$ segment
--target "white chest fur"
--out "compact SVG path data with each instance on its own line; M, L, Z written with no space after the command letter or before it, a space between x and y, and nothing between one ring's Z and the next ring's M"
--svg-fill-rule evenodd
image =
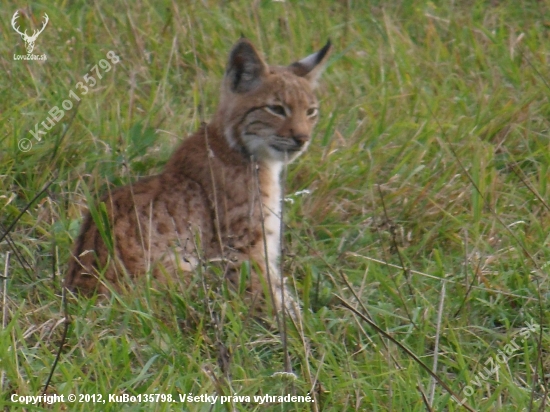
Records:
M281 190L280 177L283 165L283 162L270 162L268 166L269 177L265 183L267 187L262 188L265 195L262 200L264 208L264 226L268 260L271 269L278 274L278 261L280 254L281 201Z

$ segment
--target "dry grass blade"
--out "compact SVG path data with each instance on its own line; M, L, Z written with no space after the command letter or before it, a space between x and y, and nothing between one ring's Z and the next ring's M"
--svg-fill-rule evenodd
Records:
M439 342L441 331L441 327L443 311L445 299L446 289L446 282L444 281L441 288L440 299L437 315L436 333L434 345L434 354L432 370L435 375L437 372L438 361L439 351ZM435 393L435 385L436 383L434 378L432 378L432 382L430 383L429 400L429 405L433 406L434 399Z
M69 315L68 311L67 296L67 289L63 284L62 289L62 299L63 317L64 315L63 323L64 325L61 338L57 352L48 377L44 385L43 394L46 395L54 373L57 365L61 356L62 351L66 342L68 332L71 321Z
M526 177L522 170L518 166L516 162L512 162L510 166L515 175L518 177L525 186L537 199L545 208L548 211L550 211L550 206L543 198L537 190L528 182ZM507 149L505 150L509 153Z
M12 222L0 237L0 241L1 243L4 239L11 231L16 225L21 218L37 199L54 183L57 177L57 173L54 173L54 177L45 185L21 211L19 214Z
M9 247L12 251L15 257L29 278L31 278L31 275L28 269L32 267L25 258L23 254L20 252L18 247L12 239L11 236L4 225L0 222L0 229L6 233L7 233L6 237L6 241Z
M420 393L422 397L422 400L428 412L434 412L432 408L431 403L428 399L426 395L420 386L419 384L417 387L417 388Z
M335 296L341 301L342 305L358 316L376 330L380 334L391 341L409 355L414 360L431 376L462 406L470 412L477 412L466 403L462 403L459 399L459 395L455 392L418 357L410 350L382 329L375 323L356 309L344 299L339 296Z
M380 185L377 185L378 192L380 197L384 213L385 222L389 223L390 227L392 247L396 252L399 258L400 263L403 274L406 280L407 286L409 291L409 295L415 299L415 295L412 289L410 281L410 271L405 266L404 261L396 241L395 236L395 230L390 222L391 222L389 218ZM403 307L412 325L416 328L418 327L414 322L405 299L402 294L400 289L397 285L393 276L391 278L395 285L397 293L400 298ZM377 227L377 232L381 238L379 233ZM387 257L384 258L388 261Z
M377 188L384 214L385 221L389 223L390 227L392 247L395 251L399 259L399 261L403 271L403 275L407 282L407 288L408 286L410 296L415 297L415 293L412 289L409 272L405 266L404 260L397 243L395 231L393 224L390 223L391 221L389 217L384 198L380 185L377 185ZM403 306L406 308L406 305Z
M6 259L3 277L2 280L2 330L5 330L7 322L7 287L8 275L10 258L10 254L9 250L6 254ZM5 378L5 371L2 367L2 372L0 376L0 392L4 392Z
M480 290L492 293L515 298L522 299L526 300L531 299L530 297L494 289L490 289L485 287L477 286L471 286L472 289ZM365 256L350 252L348 252L349 255L364 259L373 262L395 268L400 269L400 266L395 265L378 259L367 256ZM443 281L455 284L459 282L448 279L444 279L440 277L415 270L410 269L410 272L425 277L436 280Z
M468 267L469 263L468 252L468 234L466 230L464 230L464 259L463 263L464 267L464 277L467 289L458 308L453 315L453 319L457 317L465 306L474 287L474 283L477 277L474 275L479 272L482 262L481 258L478 260L477 265L473 272L472 281L468 286Z
M373 318L366 307L363 302L357 294L345 275L342 271L339 271L340 276L348 288L352 293L355 299L362 309L371 320ZM387 352L389 356L397 367L401 370L401 366L397 360L393 356L389 350L386 341L382 340L382 343ZM375 343L367 336L367 337L373 344L375 347Z

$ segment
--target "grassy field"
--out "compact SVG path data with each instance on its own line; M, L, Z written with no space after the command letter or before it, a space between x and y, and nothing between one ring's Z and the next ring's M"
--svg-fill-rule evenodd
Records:
M19 2L8 0L0 10L0 233L4 232L47 183L52 184L31 204L0 244L0 271L5 276L0 337L0 407L6 410L167 411L454 411L470 411L543 411L549 409L550 350L549 317L550 224L549 53L550 6L548 2L480 1L230 1L83 1ZM273 318L260 322L250 317L242 299L222 284L212 286L197 272L192 287L151 285L107 301L69 300L70 326L65 346L47 393L65 395L65 403L25 405L17 397L41 395L64 331L61 282L86 205L111 185L118 186L159 171L176 145L213 114L228 51L241 34L251 39L272 63L289 63L320 48L330 37L335 47L320 86L321 116L310 151L288 168L286 215L286 273L293 278L304 309L303 325L289 323L285 346ZM39 28L45 12L50 23L37 39L33 54L48 56L46 61L14 60L14 55L25 55L25 44L9 23L18 9L21 30ZM314 402L274 402L260 405L253 396L309 395ZM435 372L441 381L437 383L412 355L363 320L368 318ZM142 402L109 403L109 394L121 396L142 395ZM178 402L144 402L144 393L169 395ZM180 396L219 396L217 402L180 402ZM96 84L84 95L85 74L95 76ZM50 120L57 107L65 116L54 123ZM77 402L68 402L68 394L77 394Z

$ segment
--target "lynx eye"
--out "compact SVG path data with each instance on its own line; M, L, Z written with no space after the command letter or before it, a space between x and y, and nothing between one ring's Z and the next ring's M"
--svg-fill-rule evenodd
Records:
M267 107L266 105L267 112L268 111L273 114L280 116L286 117L286 113L285 108L281 105L268 105Z
M309 108L306 113L308 117L313 117L317 116L318 112L318 109L316 108Z

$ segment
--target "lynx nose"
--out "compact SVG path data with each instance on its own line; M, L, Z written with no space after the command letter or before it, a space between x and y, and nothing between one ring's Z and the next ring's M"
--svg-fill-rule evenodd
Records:
M295 134L297 135L293 135L293 139L296 143L297 145L301 147L309 140L309 136L305 134Z

